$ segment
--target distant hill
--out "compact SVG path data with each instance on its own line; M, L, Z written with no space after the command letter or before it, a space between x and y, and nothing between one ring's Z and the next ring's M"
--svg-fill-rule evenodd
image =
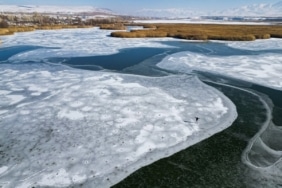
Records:
M136 13L137 16L156 17L178 18L196 17L203 16L229 16L242 17L246 16L259 17L282 17L282 1L272 4L255 4L243 6L238 8L228 9L220 11L215 11L205 12L200 10L184 9L170 8L172 9L143 9L137 12Z
M160 17L175 18L179 18L196 17L201 15L205 15L206 14L202 11L198 11L186 9L183 9L171 8L169 9L143 9L139 11L136 12L135 16L150 17L154 18L155 17Z
M136 16L156 18L186 18L206 16L213 16L248 17L282 17L282 1L272 4L268 3L260 4L253 4L235 8L218 11L211 11L207 12L200 10L187 9L183 8L157 9L142 9L136 12L131 16ZM105 8L99 8L91 6L48 6L22 5L0 5L0 12L26 13L30 13L39 12L37 13L73 14L86 13L89 15L94 15L98 14L105 15L123 15L123 13L116 13L109 9Z
M282 1L280 1L280 2L272 4L257 4L247 5L242 7L231 9L226 10L212 13L214 14L224 16L246 16L265 17L282 17Z
M17 5L0 5L0 12L4 12L23 13L32 13L36 12L41 13L48 13L65 14L69 14L88 13L92 13L109 14L114 15L115 13L109 9L99 8L98 8L91 6L47 6L23 5L25 6Z

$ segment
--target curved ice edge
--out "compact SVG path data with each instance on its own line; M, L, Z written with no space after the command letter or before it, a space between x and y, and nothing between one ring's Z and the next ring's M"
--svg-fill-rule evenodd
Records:
M111 180L110 182L109 179L103 181L106 182L105 186L104 186L100 188L104 188L112 186L118 183L137 170L143 167L151 164L155 162L160 159L168 157L178 152L196 144L226 129L231 126L233 122L237 119L238 115L236 108L236 107L232 101L222 93L218 90L206 84L201 81L197 78L198 82L207 86L208 87L212 88L218 95L220 95L223 100L224 106L225 104L228 108L229 117L225 117L225 119L211 128L207 131L203 132L197 132L197 134L190 136L184 141L172 147L168 148L164 151L161 150L156 153L152 152L148 154L147 154L146 158L151 160L147 160L146 162L140 161L142 158L132 165L128 167L127 171L122 174L119 174L119 176L116 176L115 172L114 172L109 176ZM98 187L100 187L99 184ZM88 184L91 185L93 184Z
M262 171L266 169L271 170L271 168L275 168L278 164L282 162L282 151L275 150L271 148L263 141L261 137L263 133L264 133L271 127L277 128L275 124L273 123L272 118L273 105L271 100L267 98L265 97L267 96L262 96L254 92L248 91L250 93L258 97L261 102L262 102L264 106L267 111L267 118L259 132L249 141L248 145L243 152L242 157L242 161L246 164L251 168L257 170L262 170ZM275 153L281 156L280 157L280 158L273 163L267 166L259 166L252 163L248 156L252 149L252 148L257 140L258 141L261 142L264 147L265 150L269 151L274 154ZM282 169L279 170L282 171Z
M268 96L249 89L245 89L238 87L229 85L222 83L217 83L217 84L237 89L251 94L257 97L261 102L267 111L267 117L261 128L249 141L247 146L242 153L241 158L242 162L249 167L246 171L248 178L247 182L248 186L253 187L263 188L268 187L276 187L282 184L282 151L273 149L264 142L261 137L269 128L279 130L281 135L282 128L275 125L272 121L272 116L273 104L271 100ZM253 146L257 141L262 142L262 148L268 152L274 155L279 156L279 159L275 161L271 164L267 166L260 166L253 164L248 155L251 151Z
M87 179L85 183L83 182L85 187L108 187L115 184L123 179L130 174L143 166L150 164L155 161L161 158L169 156L179 151L199 142L221 131L230 126L237 116L236 106L224 95L213 87L207 85L202 82L197 78L195 78L197 82L201 85L210 89L221 97L223 103L225 107L228 107L228 113L224 115L224 119L220 122L216 124L211 128L206 131L196 134L192 136L188 136L188 139L184 140L176 145L167 149L161 150L156 150L156 152L146 153L143 155L146 157L145 161L143 157L134 163L129 166L125 166L125 170L120 170L120 169L109 172L105 178L105 174L103 177L95 177L95 179ZM74 72L81 72L83 73L85 72L94 73L90 71L85 71L77 70L73 69ZM143 76L135 76L133 77L144 78ZM116 76L121 74L117 74L109 73ZM59 68L53 68L50 70L55 70ZM39 65L42 66L48 66L46 65Z
M255 142L258 140L256 139L260 139L260 137L267 129L272 123L271 118L272 120L272 114L271 116L273 105L271 101L269 101L270 99L266 99L264 96L265 100L260 95L254 92L247 90L243 90L256 96L257 96L267 111L267 118L259 131L249 142L247 147L245 149L242 154L242 161L250 167L255 169L264 168L266 167L260 167L253 164L252 163L249 159L248 155Z
M282 151L278 151L271 148L261 139L261 135L271 126L277 127L272 121L272 113L273 103L268 97L263 94L252 91L247 89L243 89L235 86L229 86L246 92L258 97L261 102L267 111L267 118L261 128L257 133L249 142L247 146L242 153L241 158L242 162L250 168L246 171L249 175L248 184L252 187L257 187L261 188L268 187L274 187L282 183L282 173L281 175L282 169ZM249 153L251 152L253 145L258 141L262 142L262 147L266 148L262 148L270 152L275 155L280 155L280 158L271 164L267 166L260 166L253 164L249 157ZM225 85L224 83L220 85Z
M244 150L241 157L243 162L253 169L262 171L266 169L270 169L279 163L282 162L282 157L269 166L261 167L263 166L258 166L252 163L248 156L255 142L259 140L266 147L265 149L272 152L273 153L277 153L281 155L282 155L282 151L278 151L271 148L261 139L262 134L270 127L279 128L273 123L272 118L273 104L271 100L265 95L261 93L258 93L248 89L244 89L234 86L227 85L222 83L219 84L222 85L238 89L251 94L257 97L263 105L267 111L267 118L263 124L261 128L249 141L247 146Z

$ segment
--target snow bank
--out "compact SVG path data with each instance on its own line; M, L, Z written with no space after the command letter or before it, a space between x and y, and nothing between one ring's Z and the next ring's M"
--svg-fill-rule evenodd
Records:
M86 187L108 187L118 182L139 168L194 144L230 126L237 116L236 109L232 102L219 92L211 87L205 85L196 78L191 76L173 76L156 78L68 69L61 66L54 66L39 64L22 65L18 64L1 64L0 69L1 78L0 83L0 111L0 139L0 186L4 188L49 186L54 187L67 187L80 185ZM199 121L196 122L195 117L200 117Z
M273 88L275 89L282 90L282 55L269 53L260 55L246 55L242 56L238 55L230 56L208 56L200 54L189 52L180 52L168 56L157 65L161 68L171 70L188 73L194 70L198 70L202 71L211 72L218 74L224 75L243 80Z

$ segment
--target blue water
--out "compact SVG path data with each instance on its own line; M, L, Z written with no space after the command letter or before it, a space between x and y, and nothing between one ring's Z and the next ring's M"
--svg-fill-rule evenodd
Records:
M167 51L166 49L160 48L134 48L130 49L125 49L120 51L119 53L110 55L104 55L85 57L62 58L51 58L47 61L54 63L63 62L63 64L76 68L91 70L98 70L105 69L109 70L120 71L128 67L136 65L145 60L154 56L154 55L163 53Z
M256 55L268 53L274 53L281 54L282 50L260 50L256 51L236 49L228 46L222 43L208 42L180 42L174 41L165 42L161 41L161 43L172 47L170 48L129 48L120 50L118 53L110 55L104 55L81 57L59 57L61 58L52 57L46 60L52 63L64 64L76 68L91 70L100 70L104 69L123 72L127 68L141 64L142 62L151 60L149 64L155 64L162 60L167 55L175 53L184 51L188 51L201 54L213 56L221 56L244 55ZM49 48L38 46L13 46L15 47L0 48L0 62L6 61L12 56L20 53L42 48L51 49L58 49L56 48ZM132 74L143 74L139 71L135 73L131 71ZM150 66L150 69L156 67ZM148 67L142 67L147 69ZM152 76L154 76L152 72Z

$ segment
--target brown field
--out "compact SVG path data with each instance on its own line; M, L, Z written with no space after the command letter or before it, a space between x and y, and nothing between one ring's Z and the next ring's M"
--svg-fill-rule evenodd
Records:
M111 37L132 38L155 37L170 37L191 40L217 40L240 41L252 41L258 39L278 38L282 38L282 25L232 25L210 24L146 24L142 25L138 24L140 26L144 26L144 28L153 28L149 30L134 30L130 32L120 31L115 32L111 33Z
M92 27L94 26L77 25L45 25L43 26L30 26L20 27L16 27L0 28L0 35L11 35L17 32L25 32L37 30L48 30L63 29L80 28L87 28Z
M33 31L36 29L33 27L11 27L7 28L0 28L0 35L11 35L15 33L16 32L24 32Z

